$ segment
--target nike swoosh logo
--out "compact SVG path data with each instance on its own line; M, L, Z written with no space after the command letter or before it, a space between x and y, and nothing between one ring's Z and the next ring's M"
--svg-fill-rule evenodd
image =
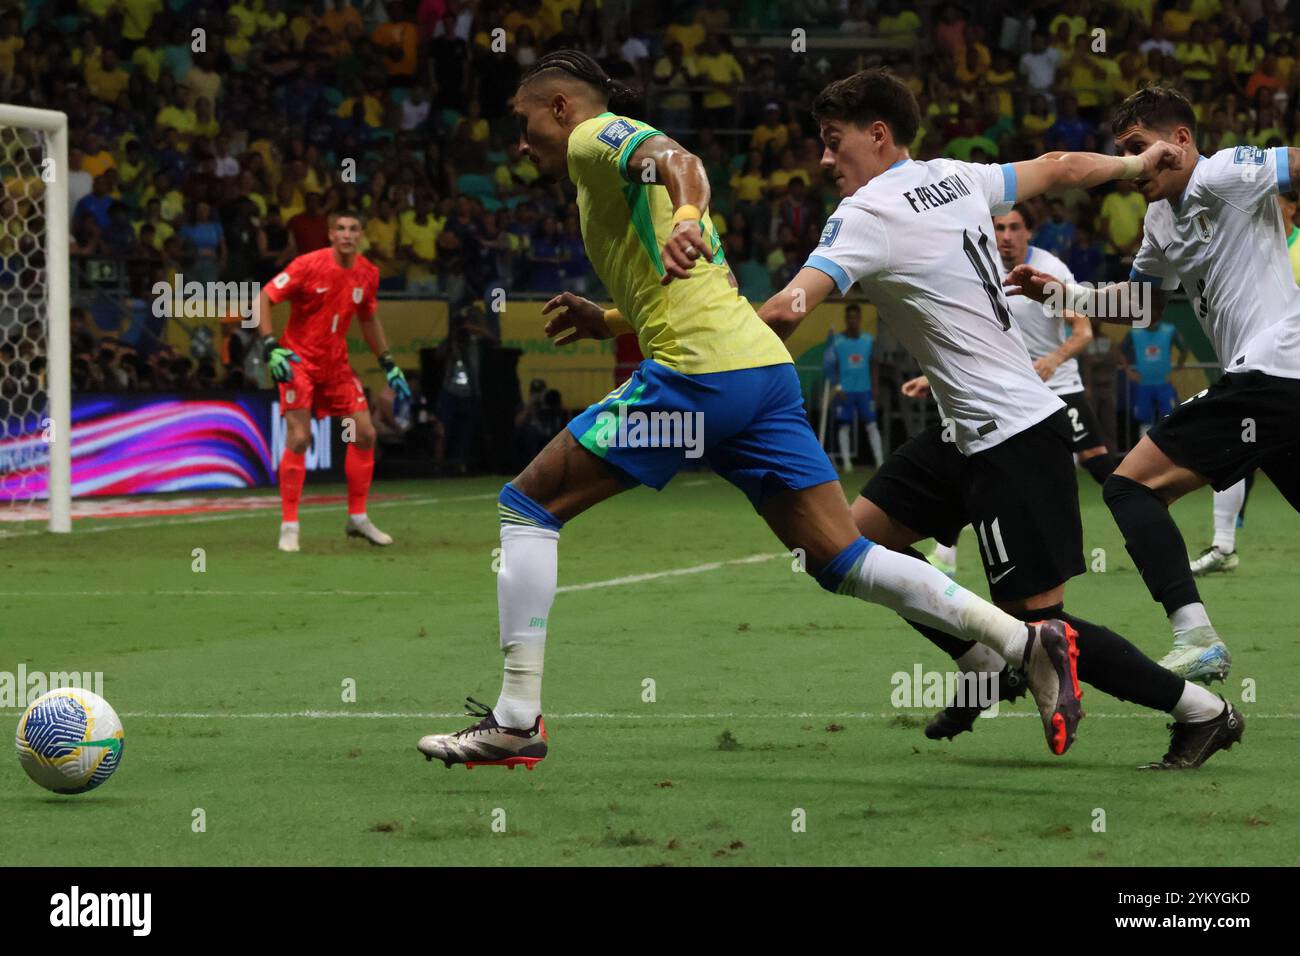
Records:
M316 294L317 293L322 293L327 292L329 287L322 287L324 288L319 288L315 289Z
M1014 570L1016 566L1012 566L997 576L990 576L989 580L991 584L995 584L999 582Z

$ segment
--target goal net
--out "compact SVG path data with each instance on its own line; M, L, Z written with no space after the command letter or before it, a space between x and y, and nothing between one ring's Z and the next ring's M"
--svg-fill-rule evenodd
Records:
M0 104L0 523L46 516L51 532L70 531L71 459L69 303L69 225L66 115L62 113Z

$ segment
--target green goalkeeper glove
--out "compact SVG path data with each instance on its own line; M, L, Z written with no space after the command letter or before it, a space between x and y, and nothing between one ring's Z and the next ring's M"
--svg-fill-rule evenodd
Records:
M292 369L288 366L290 362L299 363L300 359L292 350L279 346L276 339L270 335L263 340L263 356L272 378L275 382L286 383L292 379Z
M410 401L413 396L403 373L388 353L384 353L379 359L380 368L384 371L388 385L393 389L394 393L405 401Z

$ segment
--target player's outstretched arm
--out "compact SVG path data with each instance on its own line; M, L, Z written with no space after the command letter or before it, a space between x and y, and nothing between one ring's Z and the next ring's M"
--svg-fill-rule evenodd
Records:
M1182 163L1182 151L1174 144L1159 140L1138 156L1109 156L1104 154L1075 152L1052 152L1034 159L1011 164L1015 174L1016 200L1022 201L1055 189L1071 187L1090 188L1116 179L1135 179L1162 169L1178 169Z
M784 289L773 296L759 308L758 314L783 340L789 337L808 313L823 301L836 287L833 279L819 269L803 267Z
M1055 277L1024 263L1013 268L1002 282L1008 295L1022 295L1046 305L1057 314L1076 313L1108 323L1144 327L1159 320L1165 299L1164 295L1152 282L1129 280L1090 289L1073 283L1064 283Z
M1094 338L1090 320L1085 315L1066 309L1063 315L1064 320L1071 327L1071 332L1056 350L1036 359L1033 364L1043 382L1049 381L1061 364L1077 357L1084 352Z
M368 346L376 357L381 370L385 373L386 381L395 394L408 401L413 397L402 370L391 357L383 328L376 314L372 313L367 317L361 317L360 325L363 336Z
M702 256L707 258L712 254L700 229L700 220L711 198L710 186L702 161L670 137L661 135L648 138L635 150L627 165L628 176L647 183L658 183L666 188L674 208L673 229L663 248L661 256L665 273L660 283L666 285L675 279L687 279L696 260Z

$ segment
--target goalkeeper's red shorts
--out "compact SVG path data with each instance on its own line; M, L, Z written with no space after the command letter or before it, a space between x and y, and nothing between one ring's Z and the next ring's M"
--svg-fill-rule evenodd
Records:
M304 362L290 363L292 374L290 381L279 384L280 404L281 412L310 409L314 417L344 416L368 409L362 383L349 366L345 365L328 370L323 370Z

